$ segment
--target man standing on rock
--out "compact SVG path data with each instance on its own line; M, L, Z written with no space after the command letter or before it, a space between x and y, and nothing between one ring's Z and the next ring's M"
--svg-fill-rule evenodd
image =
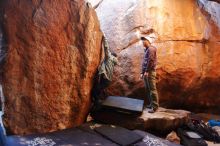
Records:
M144 79L145 87L148 93L148 96L147 96L151 104L147 105L147 108L150 108L149 113L153 113L158 109L159 105L158 100L159 100L156 86L156 73L157 55L157 48L151 45L150 39L151 40L153 40L149 37L141 37L142 43L143 41L144 51L145 51L142 65L141 78L142 79Z

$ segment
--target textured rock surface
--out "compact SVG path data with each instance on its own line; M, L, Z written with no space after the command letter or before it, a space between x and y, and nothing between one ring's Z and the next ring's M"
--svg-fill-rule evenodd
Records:
M219 3L220 3L220 0L207 0L209 1L213 1Z
M0 24L0 109L2 109L2 104L3 102L1 101L5 100L3 98L2 85L1 87L2 82L3 66L6 54L6 46L5 46L6 44L3 33L3 29L1 23ZM2 17L0 15L0 22L2 21ZM0 13L1 15L1 11L0 9Z
M173 131L167 135L166 140L171 141L169 142L173 142L177 144L180 144L180 138L178 137L176 132L174 131Z
M207 14L204 15L206 15L208 20L212 19L210 20L214 21L215 25L219 26L217 27L220 28L220 18L219 20L220 12L220 0L219 3L213 2L209 0L199 0L198 3L200 7L201 9L202 7L203 12Z
M126 0L103 0L96 9L96 10L101 23L101 27L105 33L109 41L110 47L119 54L120 67L116 68L116 74L112 84L108 91L109 95L116 95L145 98L143 82L139 78L141 62L143 55L143 47L138 38L139 34L146 36L151 32L157 39L153 45L158 47L158 66L157 70L158 76L158 82L157 86L159 90L160 102L162 106L166 106L178 108L182 107L194 110L211 110L214 112L219 112L220 96L219 88L220 84L220 60L218 56L220 55L220 22L219 15L220 4L203 0L199 1L191 0L178 1L174 0L148 0L142 1ZM91 0L94 6L99 2Z
M101 110L97 112L92 115L95 120L110 124L118 125L126 128L131 129L150 130L155 132L164 133L170 132L173 130L187 122L190 112L182 110L173 110L169 109L159 108L160 109L156 112L152 114L153 113L148 113L148 109L145 109L142 114L143 115L137 116L133 116L119 113L110 111L111 110Z
M5 104L4 125L9 133L18 134L22 134L42 132L47 132L70 127L76 126L84 122L90 106L90 93L92 85L92 80L100 59L101 46L100 48L102 34L100 30L99 23L95 11L87 4L82 0L78 1L74 0L49 0L45 1L41 0L24 0L20 1L14 0L3 0L1 5L4 10L4 26L6 33L6 37L8 44L8 54L6 58L6 63L4 67L3 89L5 97Z
M0 28L0 64L1 66L6 55L5 48L5 43L2 30L1 25ZM1 73L2 69L2 67L0 70Z

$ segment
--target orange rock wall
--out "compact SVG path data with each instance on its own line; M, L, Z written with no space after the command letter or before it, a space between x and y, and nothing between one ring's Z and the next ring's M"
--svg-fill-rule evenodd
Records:
M56 130L63 129L79 125L84 122L90 107L91 100L90 95L93 77L100 61L101 41L102 34L100 30L99 23L95 11L83 0L78 1L66 0L23 0L19 1L15 0L3 0L0 5L4 10L4 19L3 21L5 33L5 37L8 43L8 53L4 67L3 86L3 90L5 98L4 121L4 125L8 133L17 134L23 134L48 132Z
M119 54L120 66L116 68L114 79L111 86L108 90L109 95L117 95L144 98L146 97L143 81L139 80L140 71L143 54L143 48L142 44L139 40L140 35L145 36L149 35L149 32L153 32L153 34L158 39L152 44L158 48L158 64L157 68L158 80L157 85L159 92L161 106L165 106L179 108L186 108L190 110L203 110L203 112L210 109L213 112L219 112L220 96L219 88L220 86L220 60L218 56L220 55L220 21L219 17L220 4L214 2L189 0L179 1L181 0L151 0L139 1L129 0L125 1L121 0L104 0L96 9L101 25L102 30L104 31L108 39L111 48ZM91 0L92 4L96 5L97 1Z

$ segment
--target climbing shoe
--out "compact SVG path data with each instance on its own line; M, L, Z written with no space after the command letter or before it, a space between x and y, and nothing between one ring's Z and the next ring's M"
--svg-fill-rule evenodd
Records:
M157 110L157 108L152 108L148 110L148 113L155 113Z

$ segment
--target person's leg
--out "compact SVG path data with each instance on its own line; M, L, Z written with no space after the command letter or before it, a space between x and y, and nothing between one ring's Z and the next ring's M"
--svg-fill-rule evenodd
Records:
M100 83L101 89L100 95L100 99L103 100L106 98L106 94L105 89L110 85L110 81L109 80L105 78L104 74L102 74Z
M154 71L153 71L149 72L149 74L148 78L151 94L151 98L152 100L151 105L152 103L152 107L154 110L158 109L159 105L159 101L158 94L156 86L156 72Z
M146 91L147 95L147 99L149 104L145 107L150 108L151 108L152 105L150 104L152 103L151 94L149 82L147 77L144 77L145 93ZM146 101L145 99L145 103L146 105Z
M101 92L100 81L100 77L97 73L94 79L94 82L93 87L91 92L92 96L92 104L90 110L91 113L97 110L99 98Z

